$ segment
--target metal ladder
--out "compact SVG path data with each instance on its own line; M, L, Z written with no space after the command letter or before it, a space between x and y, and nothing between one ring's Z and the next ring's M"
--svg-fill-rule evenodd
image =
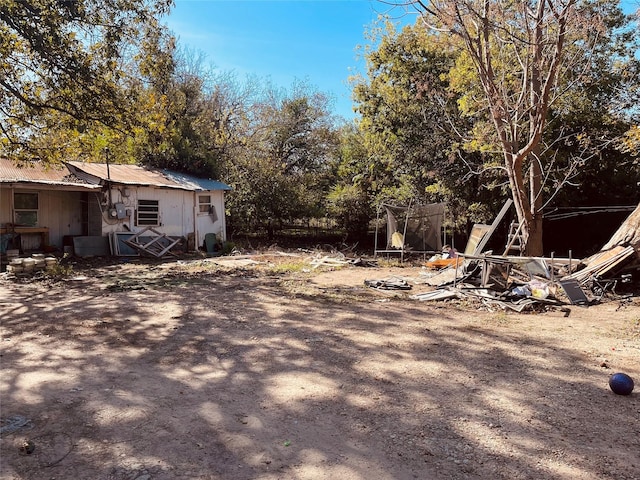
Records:
M509 255L513 251L517 252L517 255L522 255L524 249L524 245L523 238L521 232L521 224L517 222L512 222L510 225L509 233L507 236L507 243L505 248L504 255Z

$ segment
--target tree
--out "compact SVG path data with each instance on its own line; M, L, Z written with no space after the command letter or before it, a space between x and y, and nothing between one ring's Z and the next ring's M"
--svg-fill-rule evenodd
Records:
M162 83L155 82L143 89L140 97L149 99L140 111L139 123L142 127L136 133L140 146L139 157L143 163L151 166L170 169L207 177L217 177L225 156L229 155L234 141L239 143L233 127L246 111L245 94L234 76L228 73L218 73L204 65L205 57L188 50L177 49L173 54L173 68L168 78L161 75Z
M329 188L330 167L337 150L338 140L329 111L329 98L303 82L294 84L289 92L275 88L267 84L261 95L257 96L247 108L241 125L243 145L236 149L233 156L226 158L224 167L225 179L234 189L228 203L231 214L230 223L236 231L256 231L263 228L271 238L285 221L323 216L325 195Z
M121 0L106 2L98 0L5 0L0 3L0 117L1 150L15 158L48 158L48 149L40 149L32 140L56 129L61 121L82 130L89 122L126 131L132 113L130 101L123 86L127 79L126 64L144 40L152 40L157 32L163 29L158 20L172 6L172 0Z
M340 130L340 145L338 157L335 162L333 175L335 182L331 187L327 196L327 209L328 213L346 233L348 237L363 238L368 232L369 223L375 212L373 205L372 177L367 170L369 156L365 144L362 132L355 124L346 124Z
M640 125L633 125L624 136L621 141L622 142L620 147L624 152L629 152L635 156L640 156Z
M611 70L623 67L634 56L637 31L624 30L626 19L615 2L579 2L575 0L516 2L498 2L494 0L449 0L426 2L420 0L408 2L420 12L425 26L462 43L467 56L459 59L461 84L465 84L468 93L462 101L463 108L479 113L486 109L495 133L494 142L499 148L525 242L525 250L527 255L543 255L542 232L543 182L547 158L543 143L551 106L571 90L584 88L592 77L601 74L596 68Z
M352 157L345 157L345 167L338 171L344 179L344 172L352 179L352 187L365 186L373 206L381 201L403 203L418 199L431 202L446 202L449 207L448 221L458 230L466 230L470 223L491 220L491 205L502 192L497 186L495 169L483 169L484 164L491 164L494 156L465 145L466 134L474 127L474 119L461 115L458 106L460 95L451 91L448 77L462 51L456 45L452 45L444 38L417 25L410 25L397 32L393 24L386 22L384 28L373 30L370 37L376 47L366 52L367 76L352 78L353 96L360 114L359 130L366 153L359 155L357 163ZM343 187L340 191L354 198L354 188Z

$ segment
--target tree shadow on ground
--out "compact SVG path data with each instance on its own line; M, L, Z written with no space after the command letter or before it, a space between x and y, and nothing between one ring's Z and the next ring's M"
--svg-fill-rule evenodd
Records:
M1 437L2 478L193 479L324 479L494 478L498 479L633 478L640 470L640 449L637 396L617 397L602 386L602 372L579 350L552 336L544 341L529 332L533 318L524 319L520 329L499 329L492 315L464 314L413 302L334 302L322 297L293 297L262 278L233 274L202 276L187 282L144 279L145 289L108 289L105 285L135 285L133 278L103 276L93 282L22 286L2 284L2 420L24 416L30 423ZM29 456L19 449L22 439L31 438L37 448Z

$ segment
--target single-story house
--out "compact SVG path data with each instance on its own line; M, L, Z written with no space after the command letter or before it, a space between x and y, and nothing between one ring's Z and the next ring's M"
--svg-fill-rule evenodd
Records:
M38 162L20 167L8 159L0 159L0 234L3 238L0 248L6 249L10 245L25 251L54 249L62 251L79 237L103 237L140 234L151 229L156 234L186 238L191 248L202 246L206 237L214 235L221 242L226 241L224 192L232 188L221 182L165 170L157 170L135 165L119 165L100 163L66 162L64 166L48 167Z

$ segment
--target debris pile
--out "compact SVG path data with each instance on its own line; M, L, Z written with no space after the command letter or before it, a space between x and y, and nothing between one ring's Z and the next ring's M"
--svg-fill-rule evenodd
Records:
M362 266L366 267L375 265L374 264L359 257L353 258L348 258L342 253L337 253L329 255L316 253L315 255L306 259L307 262L311 264L313 269L324 267L334 268L335 267L342 267L350 265L353 266Z
M390 278L375 280L364 280L365 285L375 289L384 290L409 290L413 287L404 279L396 277L390 277Z
M428 262L424 282L435 287L435 291L418 294L411 297L417 300L445 300L455 298L474 299L489 307L494 306L519 312L541 306L559 308L568 315L567 305L585 306L612 300L619 301L623 304L631 301L634 276L640 269L637 252L633 247L617 246L583 260L559 258L459 254L464 261L455 266L443 269L431 267Z
M519 226L511 225L513 233L509 235L508 243L502 256L483 251L490 237L512 203L508 200L492 225L475 225L463 254L447 247L442 255L436 255L426 262L424 279L419 282L435 287L433 291L412 295L414 299L424 301L460 299L476 300L489 308L497 307L521 312L528 309L543 308L557 308L569 315L568 305L587 306L609 300L620 301L621 306L631 301L635 284L640 281L640 204L621 226L601 251L586 259L513 256L507 254L514 249L522 253L522 248L514 248ZM368 284L379 289L381 285Z

